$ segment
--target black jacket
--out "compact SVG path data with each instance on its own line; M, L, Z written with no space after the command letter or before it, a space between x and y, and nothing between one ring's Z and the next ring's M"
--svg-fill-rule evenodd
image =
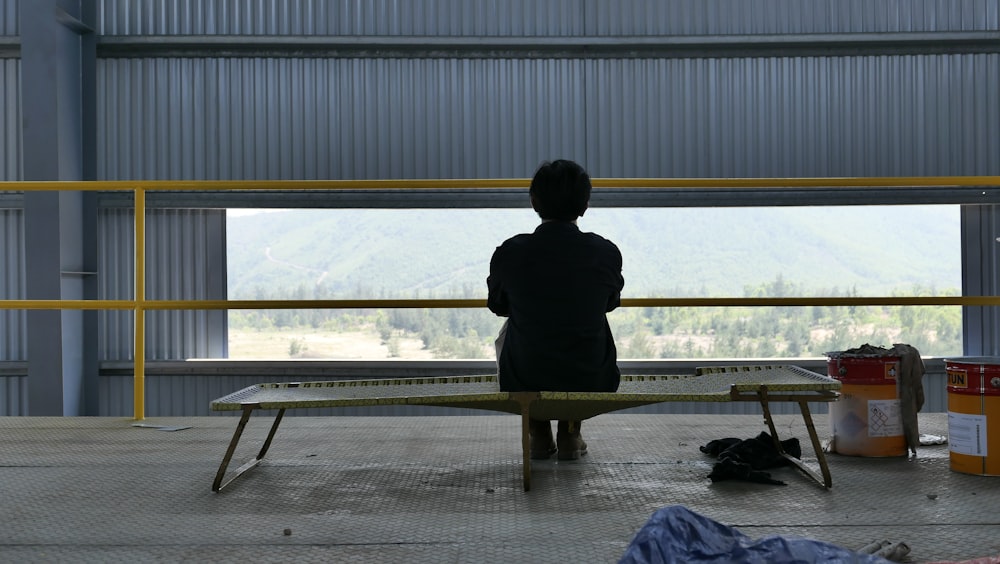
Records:
M513 236L496 249L490 264L488 307L497 315L509 317L505 342L498 361L500 388L506 391L616 391L620 380L614 340L605 314L619 306L623 285L621 252L613 243L593 233L584 233L572 222L553 221L542 223L533 233Z

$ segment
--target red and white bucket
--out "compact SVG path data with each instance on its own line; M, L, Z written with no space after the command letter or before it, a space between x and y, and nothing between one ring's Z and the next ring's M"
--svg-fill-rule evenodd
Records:
M839 454L870 457L884 457L905 456L907 452L902 422L897 384L900 370L900 357L832 352L828 354L828 376L841 381L841 396L837 401L830 404L829 417L833 441L831 450Z
M953 471L965 473L1000 477L1000 357L962 357L945 360L947 374L949 446L950 466Z

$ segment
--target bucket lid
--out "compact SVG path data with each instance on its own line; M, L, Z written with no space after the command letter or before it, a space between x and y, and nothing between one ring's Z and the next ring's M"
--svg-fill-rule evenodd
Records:
M824 353L831 358L843 358L841 357L858 358L899 357L899 355L895 350L871 345L866 343L860 347L843 351L833 351Z
M996 356L991 357L983 356L976 357L972 356L967 357L961 357L947 358L943 359L945 363L952 363L969 364L984 365L988 364L991 365L995 364L1000 365L1000 357Z

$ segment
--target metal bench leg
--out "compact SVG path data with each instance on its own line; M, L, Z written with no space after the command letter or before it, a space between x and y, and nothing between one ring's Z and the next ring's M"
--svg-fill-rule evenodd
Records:
M530 491L531 487L530 437L530 400L523 398L519 398L519 402L521 406L521 441L522 453L523 491Z
M530 491L531 487L530 448L529 417L527 409L523 409L521 418L522 422L521 428L522 441L522 457L523 479L523 491Z
M512 392L511 397L519 403L521 412L521 436L522 458L523 482L523 491L530 491L531 487L530 436L530 404L539 397L536 392Z
M265 456L271 444L277 429L283 417L285 410L283 407L279 411L264 443L256 458L259 461Z
M832 488L832 476L820 441L815 428L808 405L807 401L799 401L800 410L809 434L812 445L816 454L817 458L822 474L824 487L828 488Z
M245 473L258 465L268 450L286 409L280 409L273 423L266 439L256 458L249 461L237 469L231 478L223 482L226 471L250 417L256 406L244 406L243 413L219 468L212 486L212 492L218 492Z
M769 403L766 386L761 386L758 395L765 419L776 448L783 458L803 472L817 483L827 488L832 487L832 479L814 427L808 407L805 402L798 402L804 420L822 472L824 476L821 477L801 460L785 452L777 433L769 407Z

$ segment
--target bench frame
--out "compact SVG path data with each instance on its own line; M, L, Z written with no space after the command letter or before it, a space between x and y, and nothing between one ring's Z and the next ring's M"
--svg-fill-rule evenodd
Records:
M784 458L819 485L828 489L832 487L831 473L809 409L808 402L831 402L839 398L839 392L833 389L818 389L799 392L771 392L766 384L749 387L734 385L730 387L727 401L756 402L761 405L764 419L777 450ZM293 402L239 402L241 416L212 484L212 491L219 492L238 478L259 465L269 450L286 410L290 408L329 407L329 402L304 400ZM554 392L499 392L487 395L490 400L503 402L501 407L483 407L483 395L473 395L467 406L455 403L417 402L429 405L488 409L521 415L521 435L523 482L524 491L531 490L531 475L529 423L534 407L542 406L543 416L561 403L578 401L607 402L607 407L599 412L604 413L637 406L670 401L697 401L681 395L679 399L661 398L631 398L626 394L592 393L573 393L565 398ZM799 459L785 452L775 426L769 405L776 402L790 402L797 403L815 453L819 467L819 473ZM234 471L233 475L226 479L227 470L253 411L260 410L277 409L277 414L257 455ZM311 383L282 385L286 387L310 387ZM611 399L622 395L621 402Z

